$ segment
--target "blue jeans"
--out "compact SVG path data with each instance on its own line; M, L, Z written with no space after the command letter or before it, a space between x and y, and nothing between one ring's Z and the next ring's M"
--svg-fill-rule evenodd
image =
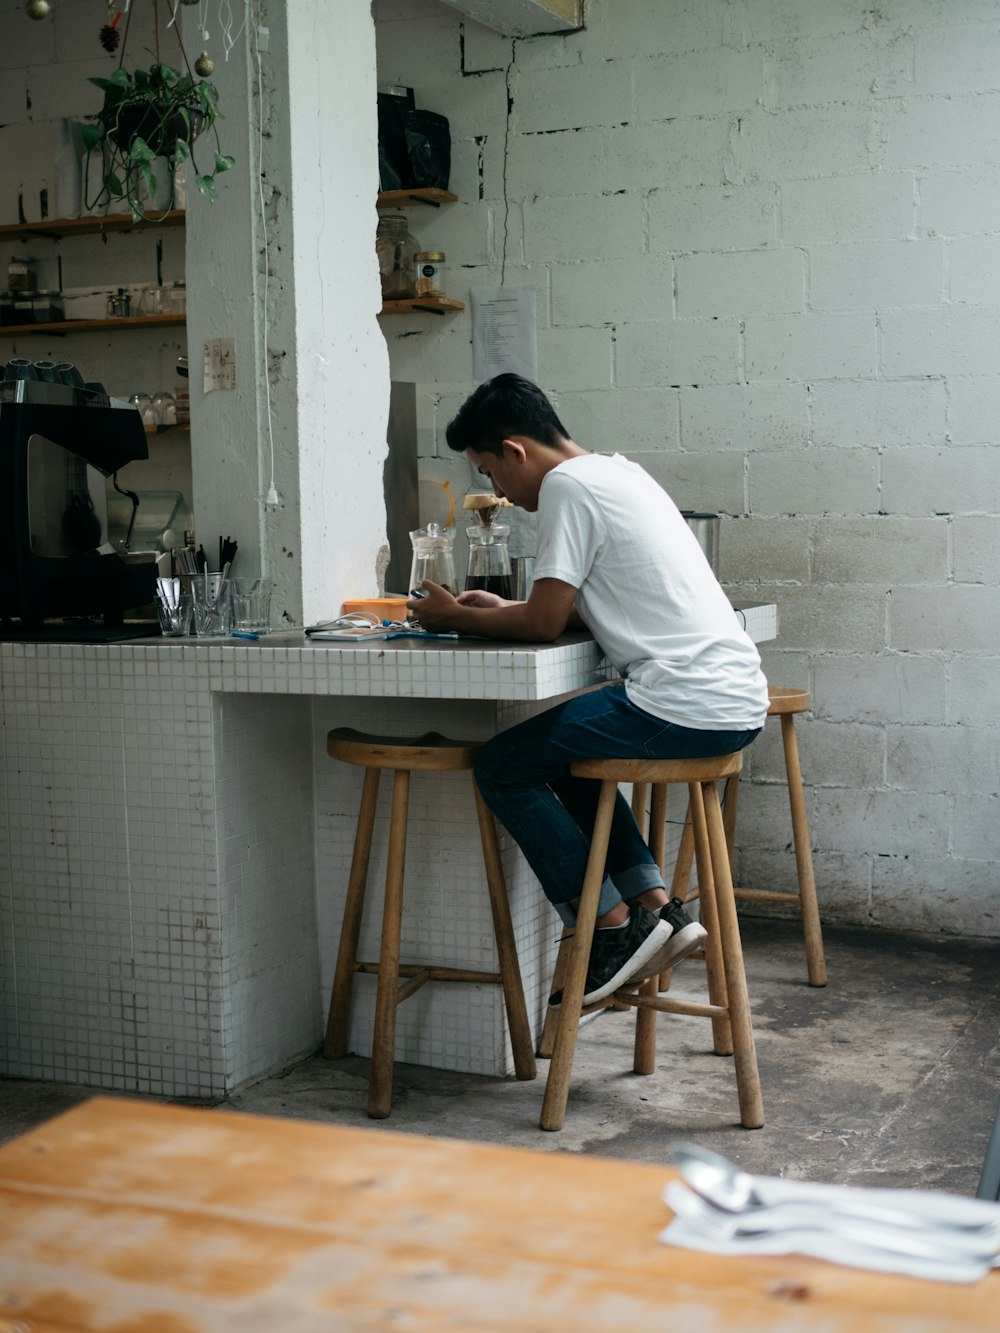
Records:
M599 781L570 777L570 765L577 760L608 758L682 759L720 755L743 749L760 731L699 731L670 723L643 711L628 700L622 682L574 698L506 730L481 746L475 762L475 777L486 804L514 838L564 923L575 922L574 906L582 890L600 785ZM651 888L663 887L663 878L640 833L627 802L617 794L598 914L603 915L623 900L632 900Z

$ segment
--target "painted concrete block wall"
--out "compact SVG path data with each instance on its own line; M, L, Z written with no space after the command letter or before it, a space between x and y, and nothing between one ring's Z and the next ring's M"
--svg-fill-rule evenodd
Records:
M1000 935L1000 639L1000 451L1000 59L997 5L979 0L704 0L587 0L585 31L561 37L506 39L428 0L376 2L380 81L413 85L418 103L450 117L456 206L411 217L420 242L448 252L450 295L467 302L475 285L529 285L538 293L538 376L576 440L591 448L623 451L647 467L683 507L722 512L722 577L734 598L777 601L782 633L763 655L770 680L812 689L815 709L799 725L818 881L826 919L925 930ZM466 490L469 468L445 449L443 427L473 385L469 310L449 320L383 319L394 377L422 385L421 471ZM768 729L751 751L738 835L741 879L759 887L792 887L794 874L779 738Z

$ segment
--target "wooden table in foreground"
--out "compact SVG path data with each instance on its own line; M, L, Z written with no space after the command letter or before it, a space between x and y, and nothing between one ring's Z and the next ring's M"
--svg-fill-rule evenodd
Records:
M804 1258L715 1258L664 1246L655 1237L670 1215L660 1196L670 1170L656 1166L97 1097L0 1149L0 1333L326 1333L332 1330L544 1330L557 1332L670 1329L670 1333L731 1333L735 1330L923 1333L999 1327L1000 1271L966 1287L851 1270Z

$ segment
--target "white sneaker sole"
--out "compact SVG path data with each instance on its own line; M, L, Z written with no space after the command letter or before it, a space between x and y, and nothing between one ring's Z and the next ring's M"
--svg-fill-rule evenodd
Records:
M639 948L609 980L593 991L585 994L583 998L583 1005L594 1004L605 998L641 973L648 976L661 969L650 965L651 960L655 959L668 943L672 932L669 924L663 921L658 921L655 927L645 939Z
M707 937L707 932L700 922L694 921L672 933L660 952L652 961L646 972L646 977L655 975L674 966L700 948Z

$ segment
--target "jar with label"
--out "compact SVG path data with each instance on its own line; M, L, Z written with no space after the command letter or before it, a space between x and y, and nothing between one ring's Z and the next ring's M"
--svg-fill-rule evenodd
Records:
M417 297L444 297L444 277L445 253L438 251L419 251L415 256L415 288Z
M14 299L14 294L9 291L2 291L0 294L0 325L15 324Z
M406 215L391 214L382 216L379 220L376 235L376 253L378 258L383 300L409 299L415 295L414 280L414 262L417 244L409 233Z
M8 289L13 292L34 292L36 288L36 276L32 260L25 258L16 258L9 261L8 270Z

